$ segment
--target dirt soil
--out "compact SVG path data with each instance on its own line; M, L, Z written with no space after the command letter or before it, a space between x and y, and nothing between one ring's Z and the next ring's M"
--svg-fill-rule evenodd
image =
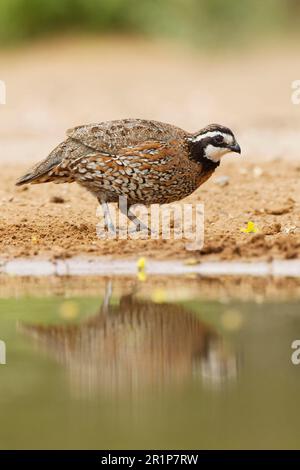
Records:
M96 215L97 201L87 192L76 184L66 185L45 184L18 188L14 186L15 178L25 170L20 166L6 168L0 193L1 216L0 221L0 248L1 256L6 258L40 256L49 258L68 257L82 255L124 257L129 258L143 255L153 258L194 258L198 260L217 259L264 259L281 258L290 259L300 257L300 197L299 186L300 166L295 163L278 160L262 164L258 167L239 158L227 156L228 160L215 174L212 178L185 201L195 203L202 202L205 206L205 243L201 251L186 251L184 240L99 240L96 233L96 225L99 220ZM245 233L240 230L246 228L249 221L254 222L257 233ZM222 186L223 180L219 177L226 177L226 185Z

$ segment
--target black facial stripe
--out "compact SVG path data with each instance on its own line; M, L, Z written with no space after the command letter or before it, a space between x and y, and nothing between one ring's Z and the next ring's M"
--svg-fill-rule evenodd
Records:
M189 144L190 158L203 166L203 171L210 171L215 169L219 166L220 162L215 162L205 156L205 149L208 145L212 145L212 137L208 137L196 142L190 141L189 140Z
M198 142L202 144L201 145L203 149L207 147L208 145L212 144L213 140L213 138L211 137L207 137L202 139Z
M216 142L214 137L208 136L210 137L208 137L201 139L194 143L195 146L200 146L204 149L209 145L213 145L214 147L227 148L228 148L229 144L224 140L221 142Z
M224 142L215 142L211 141L213 142L209 143L215 147L220 148L228 148L228 144L227 143L223 141Z

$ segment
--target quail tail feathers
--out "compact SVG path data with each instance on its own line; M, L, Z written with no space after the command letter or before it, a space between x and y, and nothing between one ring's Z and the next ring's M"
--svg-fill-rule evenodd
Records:
M36 184L40 183L49 182L53 179L49 174L51 170L56 168L62 161L65 155L65 142L62 142L49 154L47 158L41 161L34 166L24 175L17 180L16 185L19 186L30 183Z

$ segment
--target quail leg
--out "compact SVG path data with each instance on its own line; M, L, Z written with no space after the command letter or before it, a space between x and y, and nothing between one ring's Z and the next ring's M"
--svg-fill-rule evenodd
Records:
M105 225L108 231L111 231L112 233L116 233L116 227L115 227L111 217L111 215L109 211L109 207L107 202L104 198L100 197L99 196L98 200L102 207L105 223Z
M144 230L151 234L151 231L147 225L146 225L142 222L131 212L130 207L128 209L127 204L123 204L121 200L118 205L119 209L120 210L122 214L126 215L130 221L131 221L135 224L135 228L134 229L129 231L129 233L134 232L138 232Z

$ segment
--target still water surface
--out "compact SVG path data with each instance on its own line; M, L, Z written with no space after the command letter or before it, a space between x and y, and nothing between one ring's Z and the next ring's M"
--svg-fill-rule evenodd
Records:
M272 303L203 301L200 296L173 302L164 299L163 282L147 298L139 296L134 288L119 296L114 295L113 286L108 283L105 293L99 291L99 296L65 298L61 297L0 299L0 339L6 343L6 365L0 365L0 448L76 448L121 449L152 448L186 449L197 448L299 448L300 444L300 367L291 363L291 343L300 337L300 319L299 302L276 302Z

